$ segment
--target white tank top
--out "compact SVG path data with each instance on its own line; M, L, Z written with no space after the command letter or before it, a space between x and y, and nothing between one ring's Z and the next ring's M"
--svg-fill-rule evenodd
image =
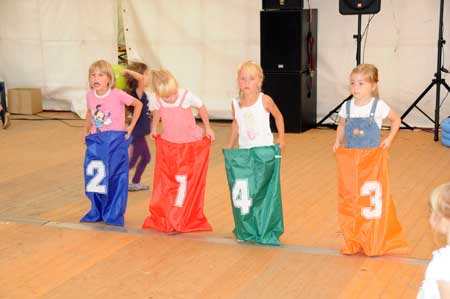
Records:
M234 99L232 100L235 116L237 122L239 135L239 148L249 148L259 146L264 146L273 145L273 135L270 128L270 113L265 110L262 99L264 93L260 93L256 102L252 106L244 107L239 107L239 98Z

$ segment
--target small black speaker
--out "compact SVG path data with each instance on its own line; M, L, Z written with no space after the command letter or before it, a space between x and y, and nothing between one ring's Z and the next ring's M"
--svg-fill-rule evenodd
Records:
M280 10L278 9L287 10L299 10L303 9L303 0L263 0L262 3L263 10Z
M379 12L380 10L381 4L381 0L339 0L339 10L340 14L346 15L369 14L375 14Z

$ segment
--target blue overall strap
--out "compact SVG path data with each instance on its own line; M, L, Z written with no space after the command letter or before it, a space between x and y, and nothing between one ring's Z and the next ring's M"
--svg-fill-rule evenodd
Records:
M345 102L346 106L346 110L347 118L350 118L350 107L351 101L350 99Z
M375 98L373 102L369 116L369 117L373 119L374 117L377 106L379 100Z

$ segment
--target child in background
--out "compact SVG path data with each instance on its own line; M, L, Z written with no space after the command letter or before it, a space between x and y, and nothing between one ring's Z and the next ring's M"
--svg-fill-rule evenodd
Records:
M333 147L333 151L340 147L345 135L345 147L350 148L374 148L379 147L388 149L400 127L401 120L398 114L391 109L383 100L379 99L378 88L378 70L374 65L368 64L360 64L352 70L350 78L352 98L344 103L339 112L339 122L337 130L335 143ZM384 140L380 142L380 133L382 122L387 117L391 122L391 128L390 133Z
M239 136L239 148L249 148L259 146L274 145L273 136L270 127L270 113L274 117L276 126L278 133L278 142L281 149L285 147L284 124L283 116L274 102L271 97L260 92L263 80L263 70L259 65L252 61L247 61L238 66L238 75L239 97L232 100L232 108L233 120L231 128L231 133L227 148L232 148L237 136Z
M197 108L205 128L205 135L213 141L216 137L210 126L207 111L205 106L199 98L187 90L179 88L178 84L174 76L167 70L158 70L152 72L151 80L153 89L157 98L150 99L150 109L153 113L151 129L151 134L153 139L157 134L157 130L158 124L161 118L163 130L160 138L175 143L187 143L201 140L203 137L203 132L201 128L197 126L191 107Z
M135 98L120 90L115 88L115 76L111 64L103 60L99 60L90 65L89 72L89 82L90 88L86 95L87 101L87 107L85 127L85 136L95 133L114 130L115 131L127 131L126 140L130 136L136 124L142 109L142 103ZM134 106L134 112L133 117L129 126L125 129L125 106Z
M430 200L431 215L429 220L433 231L442 234L446 237L446 246L443 247L433 252L432 259L428 265L425 275L425 278L417 296L418 299L445 298L450 298L450 183L446 183L434 189L431 195Z
M131 155L129 168L131 169L136 166L136 170L131 182L128 187L129 191L149 190L149 186L141 184L141 177L147 165L151 161L151 156L145 136L150 134L150 113L148 107L148 99L144 89L149 85L149 68L143 63L134 63L128 67L130 68L121 71L121 74L127 78L127 83L126 92L141 102L143 107L135 127L132 133L133 137L132 144L132 155ZM139 164L137 162L140 157Z

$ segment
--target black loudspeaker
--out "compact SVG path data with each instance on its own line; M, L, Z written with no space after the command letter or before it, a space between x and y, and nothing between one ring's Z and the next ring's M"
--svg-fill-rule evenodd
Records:
M311 78L309 74L298 72L265 72L265 76L263 86L264 93L270 95L278 107L283 116L285 124L285 132L296 133L303 132L316 126L316 114L317 101L316 88L309 88ZM271 118L271 124L272 130L276 131L276 127L273 118ZM316 77L313 77L314 85L316 87Z
M271 96L283 115L285 123L285 132L300 133L316 126L317 84L316 58L317 54L317 9L296 11L284 10L276 10L261 11L260 15L261 33L261 64L264 71L263 92ZM271 123L272 129L276 129L272 118Z
M263 0L262 3L263 10L276 10L280 9L295 10L299 10L303 9L303 0Z
M375 14L379 12L380 10L381 4L381 0L339 0L339 10L340 14L346 15L369 14Z

